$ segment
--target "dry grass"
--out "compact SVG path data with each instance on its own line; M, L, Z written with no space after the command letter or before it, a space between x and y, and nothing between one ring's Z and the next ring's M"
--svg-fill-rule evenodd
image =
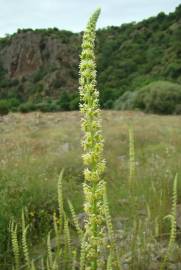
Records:
M1 231L0 235L2 254L8 245L6 230L9 219L20 215L22 207L28 206L30 214L29 219L35 225L33 231L46 233L51 222L50 218L57 201L56 194L57 179L61 169L65 167L64 188L64 197L70 199L78 212L82 212L82 168L80 138L80 117L79 112L62 112L58 113L48 113L10 114L4 117L0 124L0 200L1 208L0 227ZM106 179L108 183L108 195L115 226L120 230L121 226L127 230L131 227L134 221L149 220L149 229L153 231L159 223L159 235L167 232L168 227L163 220L164 216L168 214L171 208L171 197L173 181L176 171L180 179L181 171L181 118L177 116L166 116L146 115L142 113L105 111L102 113L103 119L103 126L105 141L105 155L107 163ZM135 135L136 173L131 189L128 185L129 170L128 166L129 156L128 128L130 124L134 127ZM178 201L181 201L181 188L179 184L178 195Z

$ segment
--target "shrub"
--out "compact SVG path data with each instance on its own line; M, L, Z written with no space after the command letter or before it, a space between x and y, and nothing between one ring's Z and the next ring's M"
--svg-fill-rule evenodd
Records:
M108 100L104 103L104 107L102 108L107 109L112 109L114 103L113 100Z
M15 98L12 98L8 100L9 106L10 109L15 108L16 108L20 105L20 101L19 100Z
M61 87L62 85L62 80L60 79L55 79L53 83L53 87L56 88L56 89Z
M11 87L11 80L4 78L2 79L1 79L0 83L0 87L5 88L7 87Z
M28 103L24 103L19 106L19 111L23 113L27 113L31 111L34 111L36 108L35 104L34 104L30 102L26 102Z
M181 72L181 68L180 63L172 63L167 67L166 74L166 75L173 79L176 79L180 76Z
M0 64L0 77L1 79L5 76L6 72L3 67L1 61Z
M60 109L58 105L56 103L52 102L41 102L43 103L39 103L35 105L36 110L40 110L42 112L52 112L59 111Z
M181 113L181 104L177 104L175 108L175 114L180 115Z
M129 93L131 92L126 93L116 101L114 105L115 109L133 109L137 108L149 113L168 114L172 114L179 110L179 106L177 105L181 104L181 86L178 84L165 81L156 81L158 82L153 82L136 91L137 92Z
M132 105L133 93L129 91L126 92L115 101L114 105L114 109L119 110L132 109Z
M33 77L33 82L35 83L40 81L44 78L47 73L46 69L41 68L37 70Z
M9 104L7 100L0 100L0 115L4 115L8 114L9 110Z
M139 108L138 104L140 103L140 97L143 103L144 110L147 112L159 113L164 114L173 114L175 111L176 105L181 103L181 86L174 83L169 82L159 81L160 82L155 82L150 84L139 91L137 93L133 99L133 106Z
M3 115L8 114L9 111L15 111L16 109L19 105L19 100L15 99L17 98L13 98L11 99L4 99L0 100L0 114Z
M74 95L71 99L70 102L69 106L70 110L78 110L79 108L79 104L80 100L79 96Z
M60 109L63 110L67 111L70 110L69 104L70 102L70 94L69 94L65 91L63 91L58 102L57 101L57 105L59 105Z

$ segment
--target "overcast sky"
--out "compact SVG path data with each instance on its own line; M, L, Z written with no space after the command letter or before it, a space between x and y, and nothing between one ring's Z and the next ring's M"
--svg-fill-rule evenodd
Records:
M102 13L98 24L98 28L110 25L121 25L122 23L134 21L139 21L145 18L156 15L163 10L166 13L173 12L176 6L180 5L181 0L0 0L0 36L3 36L7 33L12 34L19 28L41 28L56 27L77 32L83 30L88 17L93 10L98 7L101 7Z

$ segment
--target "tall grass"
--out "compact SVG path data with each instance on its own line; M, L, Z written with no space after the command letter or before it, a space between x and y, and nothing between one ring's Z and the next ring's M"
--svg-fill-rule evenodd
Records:
M129 126L129 185L131 186L133 181L134 181L135 174L136 170L135 167L135 145L134 134L134 130L132 126Z
M177 174L176 174L173 185L172 205L171 213L164 218L168 218L170 220L171 226L169 241L167 251L164 257L164 259L160 269L163 270L165 269L167 262L168 261L170 256L172 256L175 249L176 241L177 228L176 225L176 217L177 199Z

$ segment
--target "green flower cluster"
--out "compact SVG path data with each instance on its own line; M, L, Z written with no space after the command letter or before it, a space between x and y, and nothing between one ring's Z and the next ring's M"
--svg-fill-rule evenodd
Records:
M105 161L103 158L103 150L104 140L102 134L102 129L99 105L99 93L96 87L96 68L94 51L95 41L95 31L96 23L100 13L100 9L98 9L91 17L89 21L85 32L83 38L81 59L80 68L80 97L81 101L80 110L82 114L81 125L84 135L82 140L82 144L84 152L83 157L83 161L85 166L84 173L85 182L84 183L84 190L85 200L84 207L87 217L86 228L85 252L86 270L90 269L93 270L97 269L100 249L103 237L103 227L102 225L105 219L104 214L103 200L104 186L105 184L102 175L105 169Z

